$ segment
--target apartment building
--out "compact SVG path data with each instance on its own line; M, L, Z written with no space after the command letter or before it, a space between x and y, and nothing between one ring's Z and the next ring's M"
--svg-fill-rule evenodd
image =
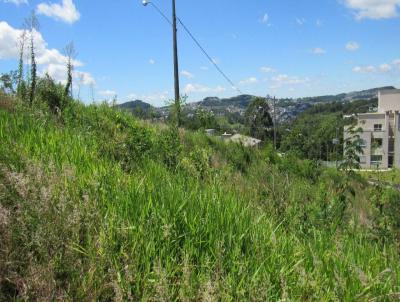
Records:
M374 169L400 168L400 90L383 90L378 92L378 108L377 112L366 113L357 115L357 127L363 128L363 133L360 134L363 144L364 154L360 154L360 164L363 169ZM345 127L344 135L345 139L350 136Z

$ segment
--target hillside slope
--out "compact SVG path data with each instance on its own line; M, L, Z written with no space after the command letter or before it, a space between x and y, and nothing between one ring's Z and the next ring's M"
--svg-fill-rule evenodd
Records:
M204 135L171 128L157 128L136 120L129 115L103 106L84 106L74 102L58 118L45 111L7 104L0 112L0 300L139 301L278 301L346 301L376 299L390 300L398 298L400 289L400 259L398 251L399 234L394 214L399 195L389 189L368 187L355 177L319 167L312 161L300 161L292 157L280 158L268 147L262 150L250 150L238 145L229 145Z

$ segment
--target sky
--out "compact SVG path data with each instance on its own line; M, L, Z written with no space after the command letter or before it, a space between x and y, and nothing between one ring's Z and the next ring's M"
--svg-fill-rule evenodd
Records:
M300 97L333 94L390 85L400 88L400 0L180 0L176 0L178 16L207 51L213 60L234 83L234 87L223 78L181 27L178 27L179 62L181 94L187 95L189 101L198 101L208 96L229 97L242 93L262 96L273 95L280 97ZM74 93L86 103L117 98L118 102L140 99L159 107L174 97L173 83L172 28L152 6L143 6L140 0L91 1L75 0L0 0L0 73L17 70L18 44L22 31L24 20L33 9L38 16L40 27L34 35L40 75L47 73L58 81L65 82L66 74L64 48L69 42L73 41L78 54L75 60ZM152 0L169 17L171 13L171 0Z

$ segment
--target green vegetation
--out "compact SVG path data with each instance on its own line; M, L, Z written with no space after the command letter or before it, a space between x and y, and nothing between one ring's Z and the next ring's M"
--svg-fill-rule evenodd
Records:
M291 152L302 158L308 159L330 161L342 160L343 150L345 146L343 138L343 127L352 121L343 119L343 115L349 115L357 113L365 113L372 109L377 107L377 98L370 100L358 100L351 102L344 103L334 102L315 105L301 114L291 123L282 125L279 130L279 138L280 150L283 152ZM338 139L338 144L334 144L334 139Z
M368 185L361 177L319 167L315 161L300 160L291 153L281 159L269 145L260 150L248 149L236 144L228 144L200 133L140 121L128 114L111 108L107 104L85 106L60 93L66 101L60 110L52 110L53 96L45 91L64 91L63 87L42 84L38 78L37 94L32 107L1 91L0 104L0 300L135 301L349 301L360 300L393 301L400 298L400 218L399 192L390 188Z

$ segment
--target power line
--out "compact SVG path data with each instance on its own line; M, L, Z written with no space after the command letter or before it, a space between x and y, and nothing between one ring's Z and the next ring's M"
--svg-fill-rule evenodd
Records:
M243 94L239 88L237 88L233 81L227 76L211 57L207 52L205 49L199 42L185 25L179 17L177 19L187 33L203 53L206 57L217 70L231 86L234 89L241 94ZM171 25L172 25L172 23L169 18L165 15L157 5L152 2L147 2L152 5L165 20Z
M221 75L227 80L229 84L231 84L233 89L237 90L241 95L242 93L236 86L233 82L221 69L215 62L202 46L199 42L190 31L184 24L181 20L180 18L177 18L179 22L191 38L200 49L203 53L214 66Z
M147 2L150 4L155 8L158 12L171 26L173 25L169 18L159 9L159 7L152 2Z

